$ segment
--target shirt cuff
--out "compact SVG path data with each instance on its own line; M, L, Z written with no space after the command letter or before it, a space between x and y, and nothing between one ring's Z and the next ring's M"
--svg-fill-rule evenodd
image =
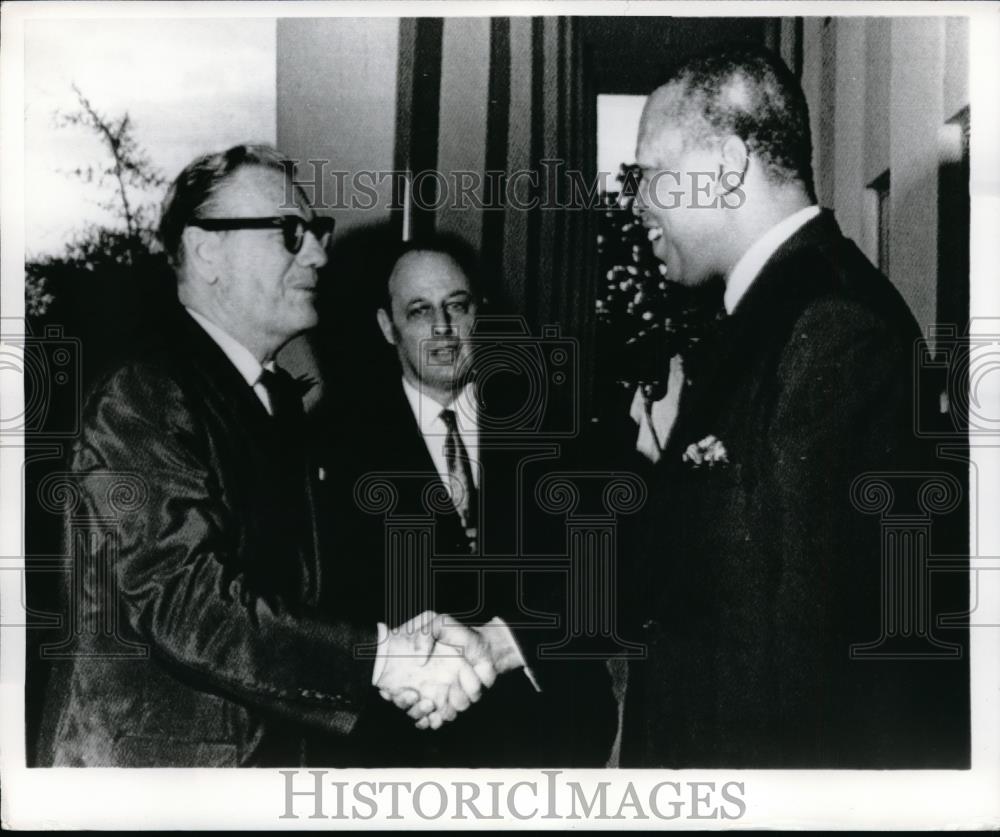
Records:
M533 671L527 665L519 644L510 628L502 618L496 616L480 628L486 633L492 654L494 665L498 673L506 672L521 668L537 693L542 691Z
M377 625L377 652L372 677L372 685L376 685L383 674L387 662L386 657L387 652L388 628L386 624L379 622Z

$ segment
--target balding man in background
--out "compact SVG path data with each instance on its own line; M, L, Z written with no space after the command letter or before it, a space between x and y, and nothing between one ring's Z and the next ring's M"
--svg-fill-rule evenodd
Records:
M375 312L381 334L396 358L394 372L372 378L360 398L329 398L318 430L328 443L330 470L352 479L331 481L330 512L344 541L336 552L358 556L353 568L356 611L402 622L425 610L454 615L456 626L470 625L485 641L499 678L480 703L436 735L419 735L388 709L368 715L359 726L360 747L373 764L450 767L605 766L614 732L615 712L608 675L601 662L536 660L537 644L559 639L559 629L531 627L540 612L563 615L558 584L541 573L517 573L510 568L521 544L536 544L539 554L555 554L559 549L541 529L547 525L565 537L561 522L540 521L522 460L538 459L537 438L510 421L524 411L523 394L514 375L479 373L491 363L477 347L477 340L496 350L489 373L503 368L505 336L483 328L476 256L462 239L441 233L400 245L391 259ZM392 496L393 532L411 531L409 538L387 538L388 520L361 510L366 485L378 485Z

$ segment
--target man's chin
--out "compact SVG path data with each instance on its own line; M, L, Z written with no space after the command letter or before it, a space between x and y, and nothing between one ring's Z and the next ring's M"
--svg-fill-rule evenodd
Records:
M682 284L686 284L681 277L685 276L685 272L682 268L682 260L665 236L661 237L653 242L652 249L654 257L666 267L665 279Z
M311 301L307 305L302 305L299 309L297 318L300 324L300 327L304 330L310 329L318 325L319 317L317 312Z
M703 284L705 280L703 280L684 274L676 275L672 275L668 273L666 277L667 280L683 287L693 288Z
M658 239L654 240L651 245L651 250L655 258L662 263L667 264L670 259L670 253L663 236L661 235Z
M682 268L676 258L663 261L666 266L665 280L684 287L692 288L708 284L716 275L710 271L698 269L693 269L689 267Z
M426 380L435 387L443 389L457 386L459 381L458 377L453 370L442 374L435 374L430 376L426 376ZM435 372L440 373L440 368Z
M422 370L422 374L419 379L423 385L440 392L451 392L454 396L462 389L464 382L461 376L453 369L447 369L440 367L435 367L432 371L426 368Z

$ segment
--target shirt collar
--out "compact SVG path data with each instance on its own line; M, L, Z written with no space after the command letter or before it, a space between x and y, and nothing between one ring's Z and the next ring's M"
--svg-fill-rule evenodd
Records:
M820 208L815 204L797 211L772 227L749 248L738 261L730 273L726 283L724 302L727 313L731 315L764 266L777 249L805 224L820 213Z
M249 350L218 325L196 310L185 306L185 309L191 316L216 343L250 386L254 386L259 381L262 370L266 366L273 371L273 362L262 365Z
M404 378L402 382L404 391L421 431L424 435L441 431L443 424L440 415L443 409L442 405ZM456 422L460 432L473 427L477 420L477 406L474 394L474 386L470 381L459 393L449 407L456 412Z

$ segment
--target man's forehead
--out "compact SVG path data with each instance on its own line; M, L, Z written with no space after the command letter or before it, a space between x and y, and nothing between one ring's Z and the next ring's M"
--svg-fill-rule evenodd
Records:
M441 295L470 290L469 280L457 262L449 254L432 251L413 251L402 256L396 264L392 272L389 283L390 294L404 303L415 298Z
M262 166L243 166L231 174L218 188L215 195L215 201L220 211L235 217L269 216L283 214L299 214L310 218L312 213L300 189L294 186L289 176L278 170Z
M681 92L677 85L668 84L656 89L647 99L641 116L637 141L637 157L650 154L666 146L672 145L674 140L680 138Z

